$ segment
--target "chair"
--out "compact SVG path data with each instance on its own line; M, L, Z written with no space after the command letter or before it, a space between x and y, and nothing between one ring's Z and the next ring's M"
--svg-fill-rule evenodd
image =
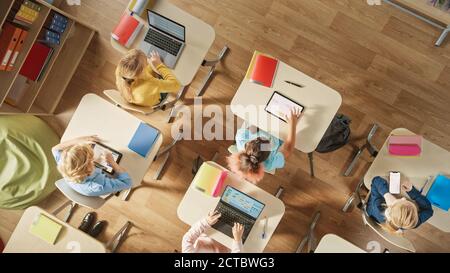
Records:
M371 143L371 140L376 132L379 126L376 124L374 124L367 137L366 142L363 146L360 147L353 157L353 158L349 166L344 173L344 176L349 176L363 152L366 148L367 149L372 157L376 157L378 155L378 151L376 147Z
M393 234L385 230L372 218L368 215L367 210L367 206L368 200L370 196L370 191L364 200L361 196L360 185L355 193L357 198L360 202L358 207L360 208L362 213L362 217L364 225L368 226L376 233L386 241L400 248L410 252L416 252L413 244L406 238L401 235Z
M59 179L55 184L58 189L70 200L64 204L53 212L54 216L55 215L62 211L65 207L70 206L69 210L66 215L63 221L68 222L73 213L73 212L77 205L80 205L94 210L100 208L107 200L100 197L85 196L80 194L71 188L64 179Z
M71 188L63 178L55 183L56 187L70 200L65 203L54 211L52 215L56 215L64 209L65 207L70 206L69 210L66 214L63 220L64 222L68 222L74 211L77 205L80 205L94 210L99 208L107 201L101 197L95 197L85 196L80 194ZM127 222L111 239L106 245L106 247L110 252L114 253L127 236L128 232L132 225L131 221L127 221Z
M104 90L103 92L105 96L106 96L117 106L127 110L140 113L145 115L149 115L159 110L164 111L169 108L173 108L178 101L179 101L186 91L186 87L180 90L175 99L168 101L164 101L159 104L152 107L148 107L138 106L130 103L123 98L119 91L115 90ZM169 114L167 122L170 123L175 116L177 111L171 111L171 113Z

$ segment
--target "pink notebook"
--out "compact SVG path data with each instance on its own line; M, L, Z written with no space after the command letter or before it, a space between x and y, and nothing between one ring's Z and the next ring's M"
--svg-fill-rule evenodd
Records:
M388 149L390 155L399 156L420 156L422 149L422 136L418 135L393 135L389 137L389 142Z

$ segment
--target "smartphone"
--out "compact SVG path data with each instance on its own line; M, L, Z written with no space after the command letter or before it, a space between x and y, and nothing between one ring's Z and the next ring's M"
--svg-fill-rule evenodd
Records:
M401 183L401 177L400 172L396 171L392 171L390 172L389 185L389 192L392 194L400 194Z

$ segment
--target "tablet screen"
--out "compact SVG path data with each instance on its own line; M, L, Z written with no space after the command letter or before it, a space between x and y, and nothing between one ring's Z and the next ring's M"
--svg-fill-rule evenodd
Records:
M291 109L295 109L296 108L300 109L301 112L303 112L304 108L303 106L287 97L283 95L276 91L275 91L272 96L267 105L265 110L271 114L277 117L286 122L287 122L287 115L290 113Z
M111 174L115 173L114 172L112 167L107 163L104 155L108 152L110 152L117 163L119 163L121 156L121 154L116 151L115 151L108 147L98 143L94 143L96 144L93 144L94 157L94 161L98 167Z

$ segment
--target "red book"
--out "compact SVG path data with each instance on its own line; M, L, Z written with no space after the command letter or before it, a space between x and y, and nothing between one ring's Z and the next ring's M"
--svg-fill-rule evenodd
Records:
M52 50L51 48L41 43L36 42L33 46L28 55L20 71L20 75L24 76L33 81L36 81L41 73L48 58Z
M18 28L7 22L6 21L0 35L0 70L6 70L9 62L14 53L14 49L16 46L22 32L22 29Z
M113 39L117 41L122 45L126 47L130 47L137 35L140 31L143 25L135 18L127 12L125 12L122 17L119 23L111 34Z
M267 56L262 55L258 55L256 58L254 68L249 81L268 87L272 87L278 65L278 60Z

